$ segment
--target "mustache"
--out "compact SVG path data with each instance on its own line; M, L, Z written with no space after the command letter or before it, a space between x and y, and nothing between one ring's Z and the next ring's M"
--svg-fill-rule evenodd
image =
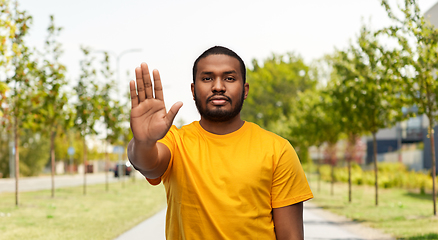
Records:
M211 96L207 98L207 102L209 101L214 97L220 96L224 98L226 98L227 101L231 102L231 98L223 94L215 94L211 95Z

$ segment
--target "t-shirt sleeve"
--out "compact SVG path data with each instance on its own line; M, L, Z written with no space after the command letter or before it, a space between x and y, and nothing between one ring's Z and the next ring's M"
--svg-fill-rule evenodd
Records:
M175 135L177 134L177 130L176 126L172 125L165 137L157 141L167 146L171 153L171 158L169 162L169 164L165 172L161 177L154 179L152 179L146 178L148 182L152 185L158 185L161 181L163 179L167 176L170 169L173 164L173 160L175 145Z
M311 191L304 172L297 155L295 151L288 141L287 141L282 150L277 163L274 167L272 190L272 208L278 208L283 207L308 200L314 197Z

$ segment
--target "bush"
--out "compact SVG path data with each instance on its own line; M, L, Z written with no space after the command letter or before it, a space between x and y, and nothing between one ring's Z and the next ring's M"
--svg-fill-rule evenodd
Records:
M378 163L378 186L384 188L392 188L394 187L412 189L419 189L423 194L427 190L432 190L432 179L430 174L421 172L409 171L406 166L400 163ZM361 185L365 184L373 186L375 183L375 177L373 169L365 171L357 164L353 163L351 166L351 176L352 184ZM348 167L335 167L334 173L335 181L348 182ZM331 181L331 166L326 164L320 166L321 179L325 181Z

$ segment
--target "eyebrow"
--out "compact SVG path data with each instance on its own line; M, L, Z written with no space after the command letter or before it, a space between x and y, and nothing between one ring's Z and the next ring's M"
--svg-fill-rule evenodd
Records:
M232 71L226 71L222 73L224 74L234 74L238 73L234 70L230 70ZM201 72L201 74L209 75L214 73L213 72L205 71Z
M234 70L230 71L227 71L223 73L225 74L234 74L238 73Z

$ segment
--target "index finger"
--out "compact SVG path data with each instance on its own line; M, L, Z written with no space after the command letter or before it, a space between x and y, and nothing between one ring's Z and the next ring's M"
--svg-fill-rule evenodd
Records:
M154 69L153 71L154 85L155 98L160 100L164 100L163 94L163 90L161 81L160 76L158 70Z

